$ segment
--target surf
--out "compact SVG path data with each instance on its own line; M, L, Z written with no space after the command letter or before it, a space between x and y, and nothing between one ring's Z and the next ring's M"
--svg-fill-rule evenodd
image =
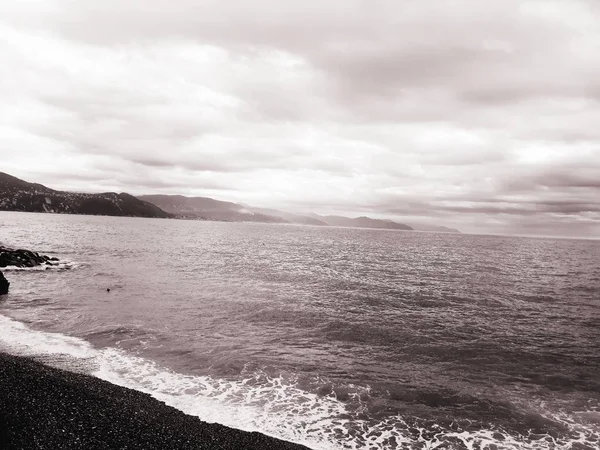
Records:
M96 348L87 340L58 333L40 331L0 314L0 349L12 354L30 357L55 367L89 374L114 384L147 393L166 404L207 422L218 423L246 431L256 431L275 437L308 446L316 450L417 448L426 449L443 448L451 442L465 449L490 448L539 450L551 448L568 450L576 441L582 445L592 445L598 442L598 432L594 430L596 412L588 412L581 415L586 418L592 417L587 426L567 416L556 417L570 429L569 438L557 438L550 435L515 436L499 428L462 430L414 417L394 415L375 420L369 416L366 406L361 408L361 399L368 398L368 388L360 387L334 388L326 394L301 389L293 375L285 374L273 376L258 368L244 370L241 377L222 378L183 374L161 366L155 362L114 347ZM346 392L341 401L335 392Z

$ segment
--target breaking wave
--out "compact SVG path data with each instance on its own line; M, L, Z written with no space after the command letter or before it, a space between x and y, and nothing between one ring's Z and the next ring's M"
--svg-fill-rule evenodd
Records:
M8 272L43 271L53 270L54 271L61 271L70 270L78 268L83 264L72 261L61 260L53 263L52 265L43 264L31 267L27 267L7 266L0 269L3 271Z
M300 388L294 374L269 375L263 369L247 367L237 378L221 378L181 374L160 366L154 362L116 348L95 348L86 340L61 334L38 331L0 314L0 349L12 354L27 356L59 368L90 374L114 384L145 392L173 407L208 422L215 422L247 431L257 431L279 438L303 444L315 449L448 449L570 449L577 442L582 448L596 448L600 443L600 411L590 410L574 415L541 411L540 415L565 427L566 432L559 435L555 433L517 435L498 428L479 429L451 421L444 423L396 414L376 419L368 414L366 402L370 397L370 387L350 385L312 391Z

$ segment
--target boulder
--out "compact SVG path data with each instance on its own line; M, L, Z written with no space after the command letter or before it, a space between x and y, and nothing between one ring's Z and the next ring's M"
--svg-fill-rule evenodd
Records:
M0 269L8 266L25 267L33 267L44 263L48 261L58 261L58 258L51 258L45 255L41 255L38 253L23 249L19 249L15 250L0 246Z
M5 267L9 265L10 265L11 259L9 254L5 252L1 252L3 253L0 253L0 267Z
M8 291L10 284L1 271L0 272L0 295L3 295L8 293Z

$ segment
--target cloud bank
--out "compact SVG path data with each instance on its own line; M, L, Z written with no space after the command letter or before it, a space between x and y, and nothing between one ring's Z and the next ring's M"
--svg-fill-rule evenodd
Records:
M320 2L280 1L165 1L24 0L0 3L0 152L4 171L57 188L84 191L118 190L136 194L167 193L210 196L262 206L332 213L362 214L454 226L466 231L600 237L600 18L600 3L590 0L488 1L328 0Z

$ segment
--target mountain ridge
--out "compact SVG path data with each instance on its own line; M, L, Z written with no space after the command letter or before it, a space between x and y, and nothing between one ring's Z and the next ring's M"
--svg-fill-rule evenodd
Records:
M185 219L207 220L236 222L240 221L270 223L288 223L287 221L279 217L269 215L258 212L253 212L244 205L232 202L222 201L207 197L188 197L180 195L173 195L158 194L154 195L142 195L137 198L153 204L178 218Z
M413 227L387 219L375 219L364 216L354 218L341 216L323 216L312 213L306 214L292 213L275 209L254 207L246 204L220 201L207 197L189 197L178 195L169 195L160 194L156 195L142 195L137 198L153 203L167 212L181 218L203 220L246 221L252 222L283 223L318 226L329 226L382 229L413 231Z
M400 230L411 231L414 229L407 225L395 222L388 219L374 219L366 216L362 216L354 218L350 218L343 216L330 215L326 216L320 216L329 224L334 226L345 227L371 228L382 229L393 229Z
M48 213L95 215L166 218L172 216L153 204L146 202L126 193L109 192L93 194L54 190L41 184L28 182L0 171L0 211L14 211Z
M219 200L209 197L160 194L134 196L127 193L108 192L91 194L55 190L41 184L29 182L0 171L0 211L14 211L71 214L122 216L240 222L250 222L362 228L398 230L405 231L425 231L459 233L459 230L435 225L410 225L387 219L376 219L365 216L349 217L334 215L320 215L313 213L295 213L269 208L255 207L245 204Z

